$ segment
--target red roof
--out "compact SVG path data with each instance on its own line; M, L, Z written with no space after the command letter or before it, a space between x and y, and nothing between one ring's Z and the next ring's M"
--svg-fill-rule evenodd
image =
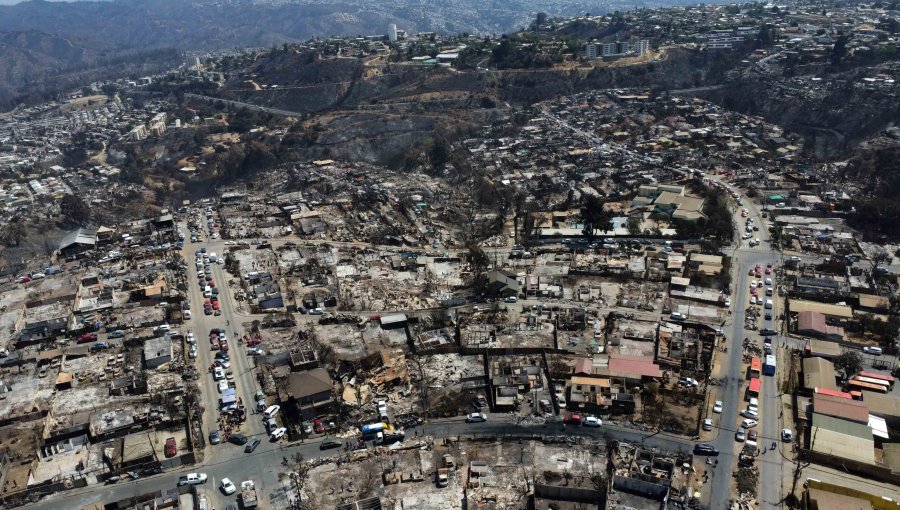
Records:
M813 394L813 409L815 413L831 416L861 423L868 424L869 418L869 410L866 404L860 401L848 399L821 394Z
M892 383L894 383L896 379L890 375L882 374L867 372L863 371L856 375L863 377L866 377L878 379L886 381Z
M574 371L574 374L592 375L592 368L593 362L591 358L580 358L576 360Z
M815 393L829 396L848 399L852 399L852 394L840 391L817 387L815 389Z
M609 370L611 376L623 376L633 378L647 377L658 378L662 377L662 370L653 362L653 358L648 356L633 356L611 355L609 359Z
M761 388L761 382L759 378L751 378L750 381L749 386L749 390L754 393L759 393L759 392Z

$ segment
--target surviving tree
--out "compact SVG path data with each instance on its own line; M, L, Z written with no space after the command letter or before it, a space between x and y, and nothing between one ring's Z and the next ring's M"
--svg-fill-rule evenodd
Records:
M608 212L604 210L602 198L594 195L585 194L582 203L580 213L583 226L583 235L587 237L588 241L593 241L596 237L595 232L599 230L604 232L612 229L612 224L611 217Z
M85 225L90 219L90 210L86 203L78 197L72 194L65 194L60 201L60 212L65 222L71 225Z

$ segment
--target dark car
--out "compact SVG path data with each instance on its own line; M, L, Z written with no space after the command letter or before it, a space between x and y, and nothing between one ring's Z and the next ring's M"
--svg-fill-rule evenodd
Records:
M234 434L228 437L228 441L234 444L239 445L243 445L247 444L248 440L247 436L240 434Z
M773 336L777 334L777 332L769 328L764 328L760 330L760 334L764 336Z
M245 446L245 453L251 453L261 444L261 440L257 439L254 439L254 440Z
M342 442L334 439L327 439L320 444L320 450L325 450L329 449L338 448L344 444Z
M218 430L211 432L209 435L209 440L210 444L214 445L222 443L221 442L221 436L220 432Z
M694 455L719 456L719 450L709 444L705 443L696 444L694 448Z

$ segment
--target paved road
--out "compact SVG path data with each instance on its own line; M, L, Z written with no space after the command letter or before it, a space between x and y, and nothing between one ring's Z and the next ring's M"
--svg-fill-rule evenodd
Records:
M320 439L309 442L278 446L265 441L253 454L244 454L242 448L232 445L221 445L218 452L202 466L194 466L131 482L107 486L94 486L84 489L54 494L37 503L22 508L38 510L75 510L93 502L107 502L174 487L180 474L195 471L207 473L210 481L200 489L221 501L233 501L234 496L225 498L215 487L221 477L229 477L233 482L251 478L256 481L262 498L273 508L285 508L287 495L278 479L281 458L299 451L307 460L328 456L337 456L343 453L340 449L323 451L319 449ZM415 431L438 438L468 437L472 435L498 436L507 435L560 435L592 437L623 441L669 451L689 452L693 443L683 437L643 432L636 429L607 424L600 428L562 426L558 421L543 425L517 425L509 415L491 416L487 423L467 424L461 418L430 423L407 431L407 441L415 440ZM219 502L214 508L225 508Z
M734 270L737 276L732 299L734 310L728 345L728 356L723 361L726 365L728 382L723 391L723 412L720 419L722 429L713 444L722 452L720 463L736 469L737 454L744 444L734 441L734 434L742 420L738 413L746 407L747 376L741 369L743 339L749 337L761 346L762 340L759 334L744 329L745 311L749 305L749 285L751 278L747 272L756 265L780 262L780 255L769 247L768 233L759 210L751 203L745 202L744 207L748 209L749 216L761 230L756 234L762 242L758 247L750 248L747 241L736 239L736 248L732 253ZM768 446L779 431L776 377L763 376L760 400L759 446ZM782 480L780 471L783 460L779 455L759 456L757 464L760 468L760 492L762 509L773 509L780 505ZM732 481L731 469L719 469L713 476L710 503L710 509L724 509L732 497L730 486ZM775 329L773 321L764 321L761 316L757 324ZM743 230L739 227L737 235Z

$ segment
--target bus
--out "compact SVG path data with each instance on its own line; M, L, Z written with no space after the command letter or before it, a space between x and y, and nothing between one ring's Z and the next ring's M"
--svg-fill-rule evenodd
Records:
M775 375L776 371L776 358L774 354L770 354L765 356L765 362L763 366L763 375Z
M750 373L751 377L759 377L761 370L762 363L760 357L752 357L750 365Z
M852 390L862 391L862 390L885 394L888 392L887 387L883 385L873 384L858 380L854 378L848 382L848 387Z
M860 375L856 375L853 379L870 384L881 385L879 386L884 386L887 391L890 391L891 387L889 382L878 379L867 377Z
M889 389L893 389L894 384L896 380L893 376L875 373L867 372L863 371L858 374L858 376L868 378L880 380L887 382L889 386Z

